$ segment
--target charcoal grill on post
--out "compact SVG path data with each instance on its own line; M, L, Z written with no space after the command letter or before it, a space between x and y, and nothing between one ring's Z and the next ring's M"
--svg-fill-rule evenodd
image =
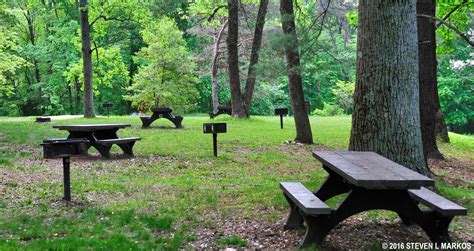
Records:
M70 157L76 155L87 155L88 143L89 141L86 139L51 139L47 140L43 140L42 147L43 145L43 154L45 159L52 159L63 158L63 172L64 180L63 178L64 186L64 200L69 201L71 200L70 183Z
M280 124L282 130L283 128L283 116L289 115L288 114L288 109L286 108L276 108L275 111L275 115L279 115L280 117Z
M107 112L107 117L109 117L109 111L111 107L112 109L113 105L112 103L104 103L103 106L103 108L106 108Z
M209 134L212 133L213 135L213 152L215 157L217 157L217 134L220 133L226 133L227 131L226 123L204 123L203 126L203 131L205 134Z
M51 122L51 118L49 117L37 117L35 121L37 123L47 123Z

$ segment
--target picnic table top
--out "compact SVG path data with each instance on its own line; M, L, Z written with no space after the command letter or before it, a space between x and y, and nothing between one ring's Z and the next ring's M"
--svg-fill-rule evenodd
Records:
M155 113L168 113L172 112L172 109L168 107L153 107L155 108L151 108L151 111Z
M423 186L434 186L434 180L409 169L403 166L373 152L338 151L313 151L313 156L324 164L328 168L345 179L348 182L356 186L372 189L418 189Z
M90 131L107 130L118 129L122 128L131 127L131 125L129 124L81 124L77 125L57 125L52 127L60 130L77 131Z

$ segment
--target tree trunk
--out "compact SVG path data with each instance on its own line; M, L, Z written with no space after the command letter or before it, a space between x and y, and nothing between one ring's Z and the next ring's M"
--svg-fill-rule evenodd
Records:
M442 111L440 106L439 99L438 95L436 95L437 99L435 102L436 105L437 103L436 116L436 126L435 131L436 137L440 139L441 141L445 143L449 143L450 141L448 133L447 126L444 119L444 115Z
M238 53L238 27L239 23L238 16L238 0L228 0L228 14L229 18L227 42L228 52L228 62L229 82L231 94L232 116L239 118L246 118L245 113L243 107L243 103L240 84L239 68Z
M287 38L284 43L287 64L287 68L289 83L289 92L291 99L292 111L293 111L296 129L296 136L295 141L308 144L312 144L313 142L311 128L308 116L305 110L304 101L304 96L302 84L300 62L298 47L298 43L294 18L293 5L293 0L280 0L280 8L283 32Z
M425 175L430 175L424 158L420 127L418 65L418 43L416 20L416 0L393 1L389 0L360 0L359 5L359 17L357 50L355 102L349 149L357 151L374 151L400 164Z
M74 109L73 98L72 94L72 90L71 85L68 84L67 87L68 92L69 104L69 114L71 114L71 115L75 112L73 111Z
M84 118L91 118L95 117L94 106L93 93L92 82L93 78L92 59L91 43L90 34L90 27L88 17L88 0L80 0L80 22L81 30L82 48L83 64L84 86Z
M243 96L244 102L244 110L246 117L250 117L250 107L256 80L256 66L259 60L259 53L261 46L265 21L266 11L267 13L268 0L260 0L260 2L255 29L249 66L246 83L244 97Z
M25 17L27 21L28 29L28 36L32 46L35 46L36 44L36 36L34 28L33 18L27 6ZM35 77L36 83L37 83L41 82L41 78L38 61L34 57L33 61Z
M417 18L418 38L419 60L419 80L420 114L421 130L424 155L426 159L430 158L443 159L442 155L437 148L436 139L436 120L437 108L435 102L438 94L437 83L437 68L436 51L435 24L432 20L425 18ZM417 14L435 16L436 0L417 0Z
M212 81L212 100L213 112L215 115L218 111L219 102L218 93L218 67L217 63L219 54L220 54L219 47L223 33L228 24L228 20L226 20L222 25L220 30L217 35L217 36L214 40L214 53L212 61L211 71Z
M75 91L76 95L75 96L76 98L75 103L74 114L78 115L80 111L81 97L81 91L80 84L77 76L76 78L75 76L74 81L75 87Z

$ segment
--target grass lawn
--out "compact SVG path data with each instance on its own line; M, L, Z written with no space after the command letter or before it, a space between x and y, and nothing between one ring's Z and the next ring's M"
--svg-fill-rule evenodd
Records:
M15 118L0 118L0 250L7 249L167 249L213 247L296 247L302 232L284 237L277 235L278 239L288 239L289 243L258 244L244 232L251 227L260 239L273 239L270 235L265 238L258 234L264 231L262 225L280 229L289 208L279 188L279 181L302 181L309 189L316 189L327 175L311 155L311 149L346 149L349 139L351 117L335 117L311 118L315 145L307 146L291 143L295 130L292 118L285 118L285 128L280 130L278 117L254 117L248 120L235 120L227 116L220 116L212 121L227 122L228 133L218 135L219 158L212 157L212 136L202 134L202 123L210 121L206 116L185 116L183 129L170 129L172 122L158 120L148 129L141 129L139 117L118 117L87 119L80 118L56 120L51 124L35 124L33 117ZM55 125L79 123L123 123L132 124L131 128L119 131L119 136L138 136L142 138L134 147L135 157L131 159L117 158L110 160L101 159L94 150L91 157L72 158L71 165L72 203L62 202L62 164L60 160L43 160L40 145L42 139L64 137L68 133L51 128ZM471 177L474 160L474 137L450 134L452 144L440 144L441 151L449 158L446 162L434 163L438 190L445 196L470 209L468 217L457 217L449 229L456 232L455 237L472 239L473 231L472 214L474 185L471 178L463 179L466 173ZM398 221L394 213L378 212L359 216L370 221L384 220L392 223ZM113 147L114 152L119 153L119 148ZM338 202L330 201L332 207Z

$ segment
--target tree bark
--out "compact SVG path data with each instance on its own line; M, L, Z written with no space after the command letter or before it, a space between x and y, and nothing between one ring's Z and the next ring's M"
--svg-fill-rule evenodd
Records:
M295 141L308 144L312 144L313 142L311 128L308 116L305 110L304 101L304 96L302 84L298 42L296 32L293 8L293 0L280 0L280 9L283 31L286 37L284 46L287 64L287 68L289 84L289 92L291 99L292 111L293 111L296 129L296 136Z
M227 42L228 54L228 62L229 82L231 94L232 116L239 118L246 118L245 113L243 107L243 103L241 90L240 83L239 66L238 53L238 27L239 23L238 16L238 0L228 0L228 14L229 18Z
M424 155L426 159L430 158L443 159L442 155L438 149L436 142L436 121L437 107L435 102L438 96L437 79L436 39L435 34L436 27L434 22L426 18L417 18L418 38L419 60L419 79L420 113L421 131ZM417 14L421 14L433 16L435 15L436 0L417 0Z
M400 164L425 175L430 175L423 153L423 147L420 127L418 65L418 43L416 20L416 0L393 1L389 0L360 0L359 5L359 17L357 49L355 104L353 115L349 149L356 151L374 151Z
M74 114L76 114L76 115L80 113L81 95L81 91L80 84L78 78L79 77L75 77L74 79L75 91L75 103Z
M28 37L30 41L32 46L36 46L36 33L35 33L33 17L30 12L29 7L25 7L27 8L26 12L25 17L27 21L28 31ZM38 61L35 59L37 58L33 58L33 60L34 70L36 83L37 83L41 82L41 78Z
M447 128L444 117L444 113L442 112L439 100L439 96L437 94L435 103L437 107L436 112L436 126L435 131L436 137L440 139L441 141L445 143L449 143L450 141Z
M80 0L80 22L81 30L82 48L83 64L84 86L84 118L91 118L95 117L94 106L92 82L93 78L92 59L91 43L90 34L90 28L88 14L88 0Z
M257 19L255 27L254 35L250 60L246 83L244 97L244 109L246 117L250 117L250 107L256 80L256 66L259 60L259 53L261 46L265 21L266 11L267 13L268 0L260 0L259 11L258 9Z
M214 52L213 56L211 69L212 83L212 100L213 112L215 115L218 111L219 102L218 93L218 65L217 63L219 54L220 54L219 47L223 33L228 24L228 20L226 20L222 25L220 30L214 40Z

